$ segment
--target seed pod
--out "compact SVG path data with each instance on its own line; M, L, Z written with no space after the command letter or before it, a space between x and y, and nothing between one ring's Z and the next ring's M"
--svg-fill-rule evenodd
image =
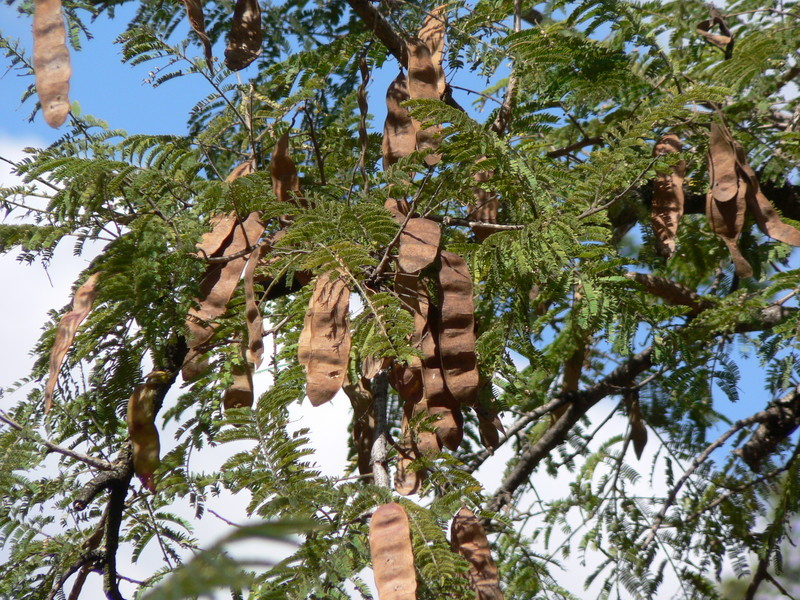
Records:
M488 191L480 187L474 187L473 192L475 200L474 204L470 208L468 219L485 223L496 223L499 206L499 198L495 192ZM475 173L472 177L477 184L485 183L493 177L494 173L492 170L485 170ZM478 241L483 241L495 231L490 228L481 226L475 226L473 230Z
M213 73L213 63L212 44L205 30L205 21L204 17L203 4L202 0L183 0L184 4L186 8L189 21L191 27L197 35L203 45L206 60L209 70Z
M33 29L34 43L34 54L33 59L36 78L36 87L45 120L51 127L58 128L63 124L70 110L70 105L68 97L71 72L69 53L66 43L66 37L61 0L35 0Z
M430 49L423 41L417 38L412 38L405 41L408 55L408 87L410 99L441 99L439 88L440 73L433 61ZM433 126L423 129L420 122L412 117L412 121L416 134L416 147L418 151L429 150L435 150L439 144L440 126ZM430 166L437 164L441 159L441 154L428 153L424 160Z
M730 133L724 125L712 121L710 129L708 160L708 166L712 197L718 202L727 202L737 199L739 176L736 170L736 154L733 141Z
M185 381L190 381L199 375L204 369L203 361L200 360L201 348L212 336L215 328L213 321L223 314L238 282L248 258L246 254L224 262L211 264L207 270L200 287L199 307L190 309L187 318L187 344L190 351L183 365L182 374ZM264 230L264 225L260 220L258 212L252 212L242 224L230 218L220 217L213 228L220 230L201 242L201 248L211 249L221 239L218 249L212 251L212 256L230 256L239 254L256 244Z
M262 364L264 348L263 339L263 320L259 306L256 300L254 281L255 271L261 259L271 246L264 242L260 247L252 252L249 257L243 275L245 295L245 314L247 325L247 338L246 361L256 369Z
M409 416L413 411L414 401L405 401L401 427L402 435L399 451L400 455L397 462L394 483L396 491L403 496L418 493L421 485L425 478L424 470L412 470L410 464L419 457L420 453L409 425Z
M72 308L62 318L57 327L55 340L50 354L49 367L49 372L44 394L45 404L45 413L50 410L59 372L67 352L71 346L79 326L90 312L97 293L95 287L100 274L95 272L80 286L73 297Z
M355 383L348 383L342 387L350 400L353 411L353 426L352 431L354 446L356 451L358 468L361 475L368 475L372 473L372 466L371 453L374 440L375 422L373 407L374 397L369 379L360 376Z
M463 506L453 519L451 526L451 546L453 550L465 558L470 563L469 577L471 587L476 591L476 600L503 600L504 595L500 587L498 570L491 554L491 549L485 532L481 524L472 511Z
M800 231L789 225L782 222L777 212L761 190L757 176L746 160L743 149L739 144L735 144L737 157L738 167L747 187L746 196L747 205L753 215L760 230L766 235L776 240L795 246L800 246Z
M380 600L415 600L417 587L409 520L405 510L398 503L388 503L377 508L371 519L369 541L376 586Z
M472 405L477 399L479 377L475 349L475 327L472 279L466 262L460 255L443 250L440 255L441 264L438 277L440 308L440 317L438 333L439 350L444 378L449 391L458 403Z
M251 159L237 165L229 174L225 179L225 183L230 183L234 181L240 177L245 176L252 174L255 170L255 161Z
M270 169L272 177L273 189L276 198L282 202L298 203L302 206L306 205L300 194L299 178L296 167L289 154L289 135L288 130L278 139L271 158Z
M686 166L686 162L682 160L671 168L671 173L657 173L653 186L653 197L651 211L651 221L655 236L657 252L668 259L675 251L675 242L679 223L684 211L684 201L683 184ZM682 148L679 138L673 134L667 134L661 138L655 146L653 152L654 156L680 152Z
M417 275L425 268L433 263L438 255L441 236L441 231L439 225L433 221L422 218L410 218L399 238L397 262L399 271L409 274Z
M416 132L408 110L401 103L410 99L406 77L401 71L388 87L386 95L387 115L384 126L384 133L382 145L383 155L383 168L386 169L399 160L411 154L416 149Z
M234 408L252 407L254 400L252 373L249 365L245 362L244 364L234 364L232 368L232 373L234 380L232 385L223 393L223 409L228 410Z
M127 415L127 423L133 451L133 461L134 471L141 481L143 486L155 494L153 473L159 464L160 443L155 421L157 410L156 402L159 388L169 382L170 375L163 371L154 371L147 375L146 381L135 389L128 402Z
M635 389L625 393L624 400L628 414L630 429L630 438L633 443L635 454L639 460L648 441L648 434L641 410L638 389Z
M425 43L428 48L437 75L436 88L439 100L444 96L446 89L446 83L442 65L446 24L446 5L439 5L432 10L426 17L418 33L418 38Z
M725 52L726 57L731 57L733 49L734 37L721 13L716 9L712 9L710 18L700 22L696 27L696 31L709 43L721 49ZM720 34L712 34L711 30L715 25L719 26Z
M298 352L299 362L306 368L307 374L306 393L313 406L318 406L330 400L342 388L347 370L351 342L348 316L350 291L342 277L332 280L329 273L323 273L317 280L306 314L303 328L298 344Z
M741 278L752 276L753 272L751 266L741 253L738 247L737 242L743 228L746 202L745 197L747 187L743 185L740 190L741 194L738 194L736 202L718 202L709 191L707 195L706 211L711 230L723 240L729 250L737 275Z
M237 0L234 11L232 26L225 54L225 65L233 71L238 71L248 66L262 51L261 11L258 0Z

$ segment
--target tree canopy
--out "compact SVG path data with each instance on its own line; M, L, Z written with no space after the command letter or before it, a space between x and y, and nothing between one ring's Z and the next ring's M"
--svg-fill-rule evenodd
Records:
M196 597L213 592L238 598L413 598L577 598L657 598L719 598L723 573L743 577L746 599L769 585L781 592L780 571L800 499L800 358L797 353L800 225L799 4L742 0L718 7L695 1L555 0L531 6L516 0L437 3L355 0L260 2L139 0L131 22L118 22L124 63L145 68L168 104L171 90L193 77L209 88L187 116L187 135L147 135L119 130L69 104L70 59L98 15L113 16L125 2L11 1L33 21L33 40L0 39L7 66L31 80L22 101L62 135L14 165L23 184L0 189L0 248L29 263L48 262L60 243L92 258L38 340L35 369L3 394L16 400L0 410L0 542L8 559L0 568L0 596L24 599L88 598L99 581L108 599ZM323 475L309 459L308 433L290 428L289 407L310 411L334 398L352 409L350 467L338 477ZM199 548L194 522L222 491L248 498L247 514L211 547ZM239 542L294 544L286 560L246 559L232 548ZM147 556L164 559L145 579L132 578L127 568ZM486 465L503 469L499 487L485 488ZM580 581L564 567L578 561L589 564ZM255 398L253 378L271 378L267 392ZM205 468L202 456L225 455L221 468Z

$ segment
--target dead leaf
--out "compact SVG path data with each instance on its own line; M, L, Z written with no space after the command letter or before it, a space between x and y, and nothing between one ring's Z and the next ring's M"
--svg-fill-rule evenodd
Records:
M684 202L683 183L685 175L686 163L682 159L670 169L670 173L658 173L654 179L651 212L651 220L656 242L656 248L659 254L667 258L671 257L676 248L676 240L679 223L684 211ZM656 144L653 152L654 156L680 152L682 148L679 138L674 134L666 134Z
M451 526L451 546L453 551L464 557L470 565L469 573L470 585L476 593L476 600L504 600L504 595L500 587L499 573L491 554L491 549L484 528L473 512L466 507L462 507L453 519Z
M213 73L213 63L212 44L205 30L205 21L204 17L203 4L202 0L183 0L187 13L190 25L200 40L204 48L205 56L209 70Z
M417 586L409 519L401 505L397 503L388 503L377 508L371 517L369 538L372 563L379 600L416 600L416 590Z
M237 0L234 11L232 26L225 52L225 65L234 72L246 67L262 53L262 35L261 12L258 0Z
M299 363L306 367L307 377L306 393L313 406L318 406L330 400L342 388L347 371L351 341L348 316L350 291L342 277L331 279L331 273L324 273L318 277L306 314L303 328L298 344Z
M70 311L64 314L57 327L55 339L50 353L49 372L44 394L45 404L45 413L50 410L59 372L67 352L71 346L79 326L90 312L97 293L95 286L101 273L93 273L78 289L73 297L72 307Z
M34 45L33 61L36 78L36 87L45 120L50 127L57 128L63 124L70 110L69 93L69 82L71 74L69 51L66 44L66 37L61 0L35 0L33 29Z

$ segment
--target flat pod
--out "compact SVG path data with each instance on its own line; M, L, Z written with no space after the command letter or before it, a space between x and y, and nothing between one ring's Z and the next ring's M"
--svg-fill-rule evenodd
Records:
M263 319L259 305L256 299L255 287L254 282L256 269L261 260L271 247L271 243L265 242L250 254L243 274L245 297L245 314L247 326L247 345L245 357L247 362L257 369L262 363L264 350L263 337ZM274 242L276 235L269 237L270 242Z
M440 358L446 384L451 394L459 403L471 405L477 401L479 378L475 348L475 327L472 279L466 262L460 255L447 251L442 251L440 255L441 266L438 276L440 308L439 312L440 316L438 336Z
M252 407L254 399L252 372L248 364L233 366L232 373L234 380L232 385L223 393L223 406L225 410L236 408Z
M198 37L203 45L206 61L209 68L213 73L213 58L211 42L205 30L205 21L202 0L183 0L187 12L187 16L191 27Z
M153 480L153 473L159 464L160 444L159 436L155 423L155 419L157 411L156 400L160 385L166 383L169 379L169 375L162 371L154 371L147 375L146 382L136 387L128 402L126 419L133 452L133 463L134 471L148 490L155 493L155 488Z
M304 325L298 344L298 357L301 364L306 367L307 377L306 393L313 406L317 406L328 402L342 388L347 371L351 342L348 318L350 291L342 277L331 279L331 273L323 273L317 280L304 321Z
M706 209L707 217L712 231L721 238L729 250L737 275L742 278L752 276L753 272L751 266L741 253L738 247L737 242L743 227L746 201L744 196L746 192L746 186L742 185L736 202L718 202L709 191L707 196Z
M368 475L372 473L372 466L371 453L374 440L374 433L376 424L373 407L374 397L371 387L370 380L365 377L359 377L355 383L349 383L343 386L343 389L350 400L353 411L353 441L357 456L358 469L361 475Z
M369 538L372 563L379 600L416 600L416 590L417 586L409 519L405 511L399 503L388 503L377 508L371 517Z
M411 38L406 41L406 45L408 57L408 87L410 99L441 99L439 91L439 81L440 75L433 61L430 49L425 42L417 38ZM439 144L440 126L433 126L423 129L420 122L412 117L412 122L416 132L416 147L418 151L435 150ZM436 164L441 160L441 155L430 153L425 156L425 161L430 167Z
M471 510L463 506L453 519L451 526L451 546L453 551L464 557L470 565L469 576L471 587L476 591L476 600L503 600L504 595L500 587L498 570L491 554L491 549L484 528Z
M68 94L71 69L69 53L66 43L66 36L62 10L61 0L34 0L34 20L33 24L34 50L33 60L36 79L36 87L45 120L52 128L60 127L65 121L70 109Z
M437 78L437 92L440 99L444 96L446 89L446 83L442 65L443 63L443 58L446 23L446 5L439 5L432 10L426 17L418 33L418 38L425 43L429 50L432 62L436 70Z
M224 313L248 259L246 254L221 263L210 264L200 286L200 297L197 299L199 306L189 310L187 317L187 344L190 350L195 350L189 353L182 369L183 379L188 382L198 376L204 369L199 357L199 347L209 340L213 334L215 327L213 321ZM235 224L232 228L232 234L225 240L216 254L227 256L238 255L257 243L264 230L264 226L257 212L252 212L243 222Z
M58 376L65 356L73 342L78 328L91 310L97 294L96 286L100 273L94 273L80 286L73 297L72 308L62 318L57 326L55 340L51 350L49 362L49 372L44 394L45 404L45 412L49 411L51 407Z
M675 252L677 232L680 220L684 212L684 202L683 183L685 175L686 163L682 159L670 169L670 173L658 173L653 184L653 197L651 211L651 220L656 242L656 248L659 254L668 258ZM673 134L667 134L658 141L654 148L654 156L680 152L682 148L679 138Z
M289 154L289 134L287 130L278 140L271 157L270 166L274 193L277 199L283 202L299 203L305 205L304 201L301 199L298 173L295 165Z
M408 109L401 104L410 98L406 77L401 71L396 78L391 82L387 90L386 97L387 114L384 125L384 134L382 143L383 165L384 169L413 153L416 147L416 132Z
M410 218L401 234L398 246L398 267L401 272L412 274L418 274L424 269L433 263L438 255L441 236L441 231L439 225L433 221L423 218Z
M710 129L708 160L708 166L711 189L711 193L717 202L728 202L737 199L739 178L736 168L736 153L732 138L726 127L712 121Z
M709 43L725 51L727 57L733 52L733 44L734 38L725 20L717 10L713 10L711 18L704 20L697 24L696 31ZM712 28L719 25L720 34L711 33Z
M262 53L262 47L261 10L258 0L237 0L234 10L232 26L225 52L225 63L228 68L234 71L240 70L246 67Z

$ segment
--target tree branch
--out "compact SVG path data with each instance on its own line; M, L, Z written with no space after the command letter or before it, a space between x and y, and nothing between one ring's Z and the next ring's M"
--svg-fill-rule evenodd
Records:
M353 10L361 19L369 31L373 33L389 52L399 61L402 66L407 66L407 58L405 54L405 43L402 37L397 34L385 18L369 0L348 0L348 3Z
M800 425L800 385L772 404L760 414L764 415L760 425L745 444L735 451L754 472L759 472L763 458L774 452L779 443L792 434Z

